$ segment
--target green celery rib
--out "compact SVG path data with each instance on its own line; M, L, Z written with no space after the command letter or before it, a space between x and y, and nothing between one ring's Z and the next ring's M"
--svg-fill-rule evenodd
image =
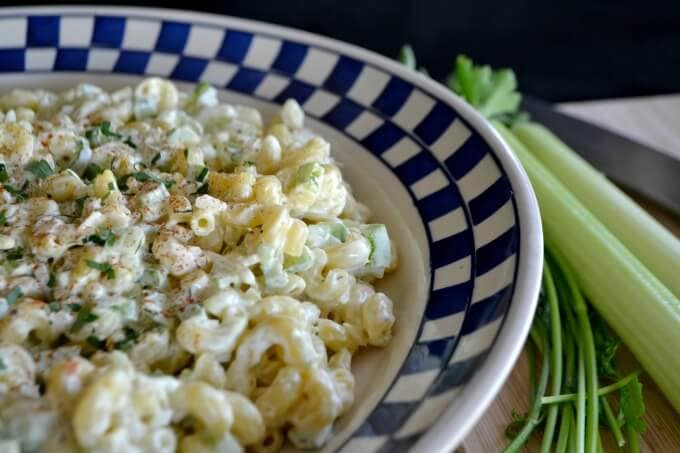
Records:
M610 181L542 125L531 122L518 122L512 129L513 133L548 170L561 181L584 206L588 209L669 289L680 298L680 279L678 275L680 268L680 240L676 237Z
M624 342L659 386L678 412L680 412L680 388L677 384L677 372L680 368L680 355L675 351L680 342L680 301L594 216L528 150L505 126L497 122L493 122L496 129L509 144L523 165L530 179L539 202L546 242L555 245L571 266L578 271L578 283L592 304Z

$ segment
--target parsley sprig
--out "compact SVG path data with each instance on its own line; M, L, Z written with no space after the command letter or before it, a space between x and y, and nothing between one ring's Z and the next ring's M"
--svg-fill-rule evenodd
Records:
M116 276L114 269L110 263L102 263L92 260L87 260L86 262L87 266L91 268L99 271L105 274L106 278L109 280L114 279Z

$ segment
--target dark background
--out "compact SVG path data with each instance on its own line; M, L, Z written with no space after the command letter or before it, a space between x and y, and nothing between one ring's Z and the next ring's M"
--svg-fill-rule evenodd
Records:
M451 69L456 54L465 53L476 61L515 69L522 91L554 101L577 100L680 92L680 0L580 0L562 1L540 0L468 0L464 1L448 0L297 0L260 1L253 0L194 1L175 4L170 1L119 2L70 2L173 7L213 12L255 19L295 27L357 44L391 57L396 56L402 43L410 42L416 51L419 65L425 66L435 78L443 78ZM3 5L46 4L43 2L2 2Z

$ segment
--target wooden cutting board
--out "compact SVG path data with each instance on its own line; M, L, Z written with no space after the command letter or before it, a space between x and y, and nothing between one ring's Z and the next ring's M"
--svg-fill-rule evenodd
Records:
M680 95L640 99L569 104L562 107L564 111L613 130L650 145L666 150L680 159ZM527 356L523 353L499 395L486 412L481 421L465 440L459 450L471 453L500 452L510 442L503 434L513 412L525 413L528 407L529 381ZM680 417L649 377L643 374L641 378L646 407L647 430L641 437L641 451L667 453L680 452ZM640 204L680 238L680 218L635 195L631 194ZM620 353L620 363L623 369L630 370L641 368L629 351L622 347ZM605 452L618 451L608 433L603 439ZM539 437L533 437L524 451L538 452L540 445ZM680 370L678 370L678 385L680 385Z

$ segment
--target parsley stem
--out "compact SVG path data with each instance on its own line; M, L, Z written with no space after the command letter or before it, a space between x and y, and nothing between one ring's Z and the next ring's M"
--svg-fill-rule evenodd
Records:
M526 421L522 429L509 446L505 448L504 453L512 453L519 452L527 441L533 430L540 422L541 418L541 398L545 393L547 386L550 368L549 357L549 346L544 328L541 322L535 321L532 326L532 332L531 336L532 340L542 343L543 356L541 374L539 379L537 391L535 399Z
M599 396L604 396L608 394L621 389L637 378L639 371L634 371L616 382L598 389L596 393ZM541 404L552 404L570 402L575 401L578 395L577 393L568 393L559 395L542 397Z
M566 405L562 407L561 416L560 426L558 435L558 439L555 451L557 453L565 453L567 450L569 439L570 434L573 423L573 409L571 405Z
M622 448L625 444L625 440L622 432L611 407L608 401L605 396L600 396L600 402L602 406L606 421L614 437L618 447Z
M562 383L562 362L563 358L562 351L562 342L560 314L556 290L549 263L546 261L544 265L543 278L543 283L545 290L545 296L549 311L550 334L551 388L551 394L560 394ZM559 409L556 405L548 409L548 412L541 447L541 453L549 453L552 443Z
M627 425L625 428L628 440L628 444L629 448L628 449L630 453L640 453L640 448L638 434L633 427Z
M527 341L526 346L528 355L529 367L530 396L530 406L534 405L534 399L536 394L537 388L537 368L536 349L532 341Z
M576 452L585 452L585 430L586 412L585 408L586 404L586 393L585 389L586 385L585 380L585 361L583 352L583 342L581 338L577 338L577 347L579 351L577 361L577 392L575 396L576 402Z

